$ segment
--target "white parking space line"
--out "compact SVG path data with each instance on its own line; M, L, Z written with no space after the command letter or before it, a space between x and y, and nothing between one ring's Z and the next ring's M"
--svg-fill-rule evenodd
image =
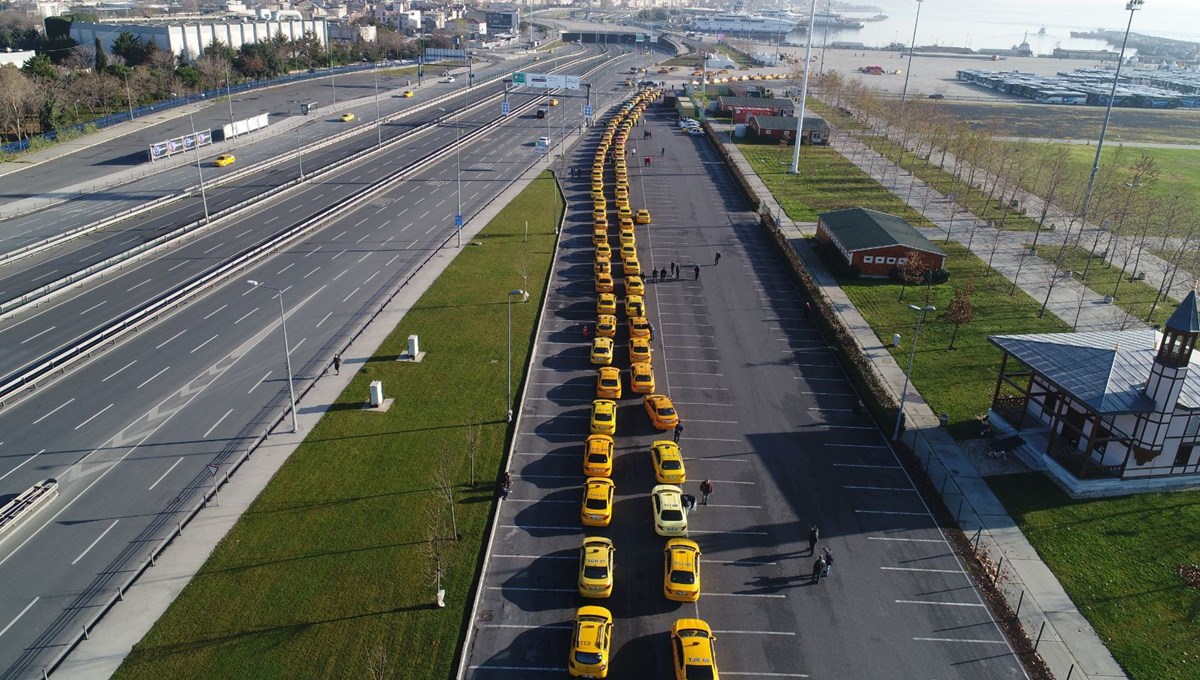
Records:
M552 559L577 561L578 557L574 555L567 556L559 555L533 555L511 554L493 554L492 557L497 558L530 559Z
M504 671L538 672L545 673L556 673L560 674L568 671L565 667L556 667L558 668L546 667L513 666L473 665L468 667L470 670L487 671L491 670ZM493 627L501 627L499 626L487 626L481 625L480 628ZM510 626L517 628L528 628L525 626Z
M526 414L522 417L529 418L552 418L575 419L590 419L590 415L550 414Z
M660 326L687 326L691 328L712 328L711 324L695 323L671 322L662 322Z
M524 592L545 592L550 593L554 592L569 593L576 593L578 589L556 588L544 588L522 587L496 586L488 586L487 590L504 590Z
M907 516L930 517L929 513L921 512L888 511L876 510L866 510L856 509L854 513L865 514L894 515L895 516Z
M763 677L803 678L809 678L810 676L806 674L780 673L734 672L724 670L720 671L722 676L740 676Z
M714 373L692 372L669 371L670 374L680 376L685 375L694 376L717 377L723 377L724 373ZM677 389L706 389L704 388L674 388ZM710 389L726 389L724 388L707 388Z
M34 598L12 621L2 629L0 629L0 636L2 636L10 629L40 600L40 596Z
M582 532L582 527L580 526L567 527L563 526L531 525L527 526L509 525L500 525L501 528L518 529L525 531L540 530L561 531Z
M721 359L705 359L691 358L677 357L673 357L669 360L672 362L694 362L717 363L721 363Z
M875 448L886 449L886 446L882 444L848 444L828 443L824 446L834 447L851 448Z
M897 571L922 572L929 573L938 573L961 574L966 573L962 570L958 569L939 569L921 568L899 567L893 567L881 566L880 570Z
M1003 640L964 639L915 637L912 640L919 641L948 642L961 642L987 644L1007 644L1007 642Z
M522 456L537 456L574 457L579 457L579 452L514 452L513 455Z
M689 534L707 535L708 534L738 535L757 536L767 536L769 532L751 531L727 531L689 530Z
M866 490L886 491L909 492L915 492L916 488L890 487L868 486L848 485L844 485L843 489Z
M689 418L687 421L689 423L706 423L729 424L738 424L740 421L718 420L696 419Z
M580 501L572 500L562 500L538 498L530 499L520 499L511 496L504 500L508 502L525 503L567 504L568 505L578 505Z
M797 393L801 394L819 396L831 396L848 397L852 397L857 396L853 393L822 392L804 391L800 391Z
M766 631L744 630L714 630L713 634L738 634L761 635L788 636L795 636L798 634L794 632L778 631Z
M698 506L700 507L711 508L722 508L745 509L762 509L763 506L755 505L743 505L721 504L714 504L710 503L710 504ZM693 512L697 511L693 508Z
M783 594L761 594L739 593L716 593L708 591L704 591L703 595L706 597L722 596L737 597L762 598L781 599L786 599L787 596Z
M835 463L831 465L834 467L858 468L877 469L902 469L902 466L884 465L873 465L855 464Z
M910 538L888 537L868 537L868 540L893 541L900 542L911 542L934 543L945 544L947 541L940 539L924 539Z
M743 566L747 565L758 566L776 566L778 562L773 562L746 560L713 560L701 559L700 563L716 564L730 566Z
M114 528L119 521L119 519L113 521L103 532L76 557L71 563L71 565L75 565L77 563L106 535Z
M675 349L698 350L716 350L716 347L700 346L674 345L664 345L663 347L666 349Z
M476 625L480 628L500 628L533 629L558 629L573 630L573 624L553 624L541 625L519 624L481 624ZM553 669L560 672L565 671L565 668ZM479 666L476 668L499 668L497 667L487 667ZM515 667L519 669L524 667Z
M580 475L520 475L519 478L525 480L554 479L573 479L577 480L580 479Z
M740 443L744 443L743 439L708 438L702 437L694 437L690 436L686 438L690 441L708 441L717 442Z

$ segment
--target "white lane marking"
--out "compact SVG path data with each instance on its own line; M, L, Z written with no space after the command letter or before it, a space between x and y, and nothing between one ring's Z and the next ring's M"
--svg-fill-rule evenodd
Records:
M34 425L38 424L58 411L76 400L73 396L72 398L61 404L57 407L42 416L34 421L33 422Z
M97 308L102 305L106 304L106 300L98 303L80 312L81 315L91 311Z
M169 370L169 366L162 369L157 373L150 377L140 384L134 389L139 389L147 384L168 370Z
M218 244L209 249L202 252L202 254L207 254L219 248L223 247L224 243L218 243Z
M385 267L388 267L394 263L400 256L401 255L397 254L392 257L385 265Z
M206 320L218 313L224 309L228 306L228 304L224 304L219 307L211 312L207 315L203 317L203 320Z
M34 454L8 472L3 475L0 475L0 481L12 474L17 470L33 460L40 455L48 449L43 448L43 449Z
M260 309L257 307L251 310L233 322L235 325L253 314Z
M55 329L57 326L52 326L20 342L21 345L25 344Z
M215 428L219 426L222 421L232 413L233 409L230 409L218 419L201 437L207 439L208 437Z
M306 258L314 254L318 251L322 249L323 246L318 246L304 256Z
M367 216L355 223L354 227L356 228L360 226L368 220L371 216ZM370 236L366 234L355 243L360 243L364 240Z
M304 343L307 338L306 337L296 342L290 349L288 355L295 354L300 346Z
M876 514L887 515L910 516L928 517L929 513L919 512L887 511L877 510L864 510L856 509L855 512L861 514Z
M332 279L332 281L336 281L346 274L350 270L346 269L348 270L344 270Z
M275 221L279 219L280 216L276 215L277 216L272 217L264 222L265 225L270 224ZM250 230L245 231L247 232L242 232L244 233L242 234L249 233Z
M369 277L363 282L363 286L369 283L370 281L381 273L381 271L377 270Z
M354 296L361 288L361 285L349 293L341 302L344 303Z
M287 270L291 268L296 264L293 262L291 263L290 263L282 269L278 271L276 275L280 275L287 271Z
M914 637L913 640L918 641L951 642L961 642L987 644L1008 644L1003 640L966 639L942 638Z
M368 252L365 254L357 260L358 263L362 263L362 262L373 254L374 253Z
M345 235L348 231L349 230L344 230L335 236L330 239L332 241L336 241L338 240Z
M126 289L126 292L130 292L135 289L152 281L152 279L148 279L144 281L135 285L130 288Z
M940 569L920 568L898 567L893 567L881 566L880 570L918 572L931 573L940 573L961 574L965 573L962 569Z
M168 468L148 489L148 492L152 490L172 471L184 460L184 457L180 457L177 461Z
M331 260L335 260L339 257L347 252L347 251L348 250L344 249L338 253L331 258L330 257Z
M202 343L189 352L189 354L194 353L202 348L217 338L220 334L215 334L207 340Z
M80 555L71 562L71 566L77 563L106 535L114 528L119 521L118 519L112 522L92 543L87 546Z
M249 233L254 229L252 228L244 231L235 236L235 238L239 238ZM278 217L274 218L272 219L278 219L276 218Z
M319 328L332 314L332 312L328 312L314 327Z
M267 380L271 373L269 370L266 374L247 391L247 394L251 393L255 389L260 385Z
M908 492L916 492L915 488L890 487L868 486L848 485L844 485L843 489L866 490L891 491Z
M317 266L307 274L302 278L307 278L318 271L321 267Z
M939 539L928 539L906 538L882 537L868 537L868 540L893 541L904 542L936 543L943 544L947 541Z
M115 403L110 403L110 404L92 416L75 427L74 429L78 430L83 427L89 423L97 417L101 415L115 405Z
M168 271L174 271L174 270L187 264L191 261L189 260L184 260L182 261L176 265L168 269Z
M187 329L184 329L169 338L154 348L156 349L160 349L182 335L187 332Z
M136 358L124 366L111 374L105 378L100 381L105 382L131 366L137 362Z
M2 636L21 618L40 600L40 596L34 598L11 622L2 629L0 629L0 636Z

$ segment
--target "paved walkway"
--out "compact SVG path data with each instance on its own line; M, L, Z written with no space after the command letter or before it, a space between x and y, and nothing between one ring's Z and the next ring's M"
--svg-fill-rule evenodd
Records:
M979 541L993 564L1001 561L999 587L1019 616L1027 636L1040 640L1037 651L1057 678L1095 679L1128 678L1087 622L987 485L980 468L995 468L1000 464L986 458L967 444L956 443L940 426L938 418L919 395L909 393L906 402L907 440L923 455L917 457L935 485L940 486L946 506L956 513L961 529L970 536L979 531ZM844 323L897 401L905 383L904 373L804 238L816 231L813 223L797 224L781 213L778 203L735 146L726 145L762 203L762 211L781 216L781 228ZM1086 296L1090 292L1070 280L1055 286L1048 310L1073 317L1079 293ZM993 265L1002 271L1016 266L1020 259L1011 240L1001 231ZM1097 327L1112 323L1111 304L1085 308L1082 320ZM988 230L982 240L986 247L972 244L972 251L990 250L996 230ZM909 188L903 175L899 186L886 186L903 198ZM941 204L925 212L937 223L950 215L937 212ZM958 241L964 216L958 215L951 237ZM1023 471L1016 460L1002 464L1005 472ZM885 165L877 163L871 175L882 175ZM984 234L982 230L974 236L978 242Z

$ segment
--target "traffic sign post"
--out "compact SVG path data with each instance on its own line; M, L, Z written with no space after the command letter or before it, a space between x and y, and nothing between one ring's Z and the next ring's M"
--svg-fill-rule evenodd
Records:
M509 105L509 101L503 101L501 107L501 115L507 116L510 112Z
M455 214L455 227L459 229L463 227L464 222L463 221L463 216L460 214Z

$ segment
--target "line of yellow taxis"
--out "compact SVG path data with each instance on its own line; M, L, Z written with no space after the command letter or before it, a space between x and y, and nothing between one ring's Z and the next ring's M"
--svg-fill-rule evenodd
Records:
M651 354L652 327L647 318L644 282L636 248L635 224L651 224L650 212L644 208L635 212L630 208L626 140L647 106L661 94L656 88L644 88L625 102L610 120L595 153L591 179L593 206L594 285L597 296L597 319L589 359L597 368L596 398L592 404L589 433L584 443L583 468L585 479L580 520L585 527L607 527L612 520L615 485L611 479L615 447L617 401L623 397L622 371L614 365L619 310L624 312L628 332L629 392L643 395L643 405L652 425L660 431L672 431L680 420L668 395L656 393ZM653 440L649 451L657 484L650 492L656 533L667 538L664 553L663 596L676 602L696 602L700 594L700 547L687 537L687 515L681 485L687 480L680 448L672 439ZM607 677L613 625L612 613L604 607L592 605L577 609L568 668L571 677ZM677 680L696 678L718 678L713 651L711 629L703 620L677 619L671 632L673 666ZM583 598L602 599L611 596L614 584L615 548L611 539L586 535L580 549L578 592ZM606 166L613 165L613 191L623 296L619 298L609 234L610 207L606 187Z

